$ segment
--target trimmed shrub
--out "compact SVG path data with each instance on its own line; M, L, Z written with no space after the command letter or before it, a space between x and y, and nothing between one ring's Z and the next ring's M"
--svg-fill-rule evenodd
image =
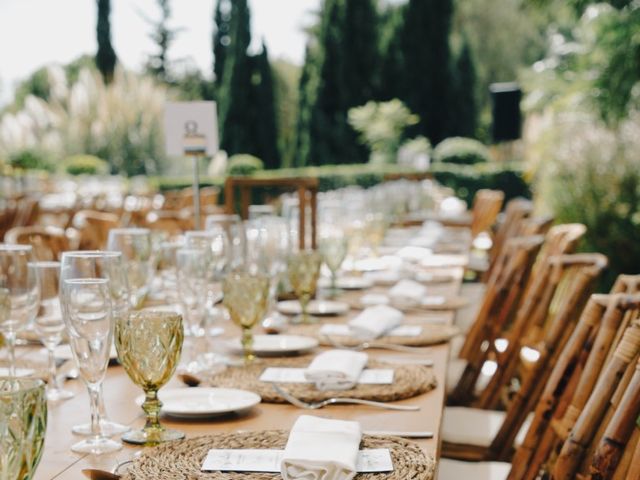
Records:
M63 170L68 174L73 175L80 175L84 174L91 175L104 175L109 173L109 166L107 162L93 155L75 155L69 157L63 161L62 166Z
M257 157L247 154L237 154L230 157L227 169L227 173L232 176L239 175L247 176L255 174L256 172L264 170L264 163Z
M40 151L29 149L21 150L9 156L9 165L15 169L30 170L37 170L52 171L52 165L47 155Z
M452 137L444 140L435 147L434 154L434 161L441 163L450 163L468 165L490 162L490 155L489 151L485 145L475 139L460 137Z

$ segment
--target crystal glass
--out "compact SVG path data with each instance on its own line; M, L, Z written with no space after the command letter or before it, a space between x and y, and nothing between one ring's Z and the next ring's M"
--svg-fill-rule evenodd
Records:
M15 376L15 346L17 333L25 329L33 320L37 312L39 301L39 284L36 272L32 264L32 247L25 245L14 245L0 244L0 332L4 336L8 351L8 368L9 376Z
M177 300L177 267L176 269L177 261L176 257L177 250L184 245L180 242L175 241L173 242L162 242L159 247L158 251L157 270L161 282L159 290L155 295L160 299Z
M207 273L207 301L208 307L212 307L219 292L219 286L229 258L229 243L227 235L225 231L222 227L214 225L209 230L203 231L189 231L185 233L185 242L187 248L195 248L204 250L206 254L205 258Z
M157 395L158 391L171 377L174 373L180 357L183 341L183 331L182 318L179 314L152 309L131 313L128 317L118 319L115 328L115 343L120 361L131 380L145 391L145 399L142 408L146 414L146 423L143 429L126 433L122 438L126 442L135 444L154 445L163 442L184 438L184 433L164 428L159 421L160 409L162 405Z
M338 291L336 284L337 280L337 273L346 257L348 249L348 242L343 230L335 226L327 225L323 225L320 229L319 249L324 261L331 273L331 282L330 293L334 296Z
M226 232L229 243L228 256L228 268L232 269L238 267L243 263L246 246L246 239L244 226L240 217L234 214L217 214L213 215L208 215L205 220L205 230L211 230L220 227Z
M276 212L275 211L275 207L272 205L250 205L248 208L248 220L255 220L262 217L267 217L274 216Z
M44 383L40 380L31 378L0 377L0 479L21 480L29 480L33 477L43 452L47 422L47 406Z
M118 228L109 230L107 246L108 250L121 252L127 278L132 306L137 307L141 305L149 291L153 276L154 266L152 242L152 237L149 229L139 228Z
M223 283L224 303L233 322L242 329L242 342L245 364L251 364L255 359L253 352L253 338L252 329L264 316L267 310L269 290L269 278L265 275L257 273L250 273L244 270L234 270L227 275Z
M71 447L73 452L86 453L98 455L114 452L122 447L121 443L110 439L104 435L100 427L99 402L101 387L108 365L113 336L114 319L112 315L111 295L109 289L109 280L105 278L70 278L62 281L62 309L69 337L69 343L81 377L87 387L90 399L91 411L91 436Z
M364 231L367 243L373 255L378 256L379 248L383 241L387 230L387 222L383 213L377 212L370 212L365 216Z
M176 253L178 288L180 300L182 304L185 320L185 330L188 335L195 337L200 337L204 335L204 327L207 298L207 284L209 277L209 272L207 266L207 260L208 252L201 248L180 248Z
M65 326L62 316L59 293L60 262L34 262L33 266L39 279L41 292L40 301L40 308L34 320L35 329L48 354L48 378L46 390L47 399L54 401L68 399L74 396L73 392L63 389L58 379L54 350L61 341Z
M60 290L64 279L83 278L104 278L109 280L109 288L113 317L117 318L128 314L129 306L129 294L127 280L121 253L117 252L89 251L71 251L63 253L61 260L60 283ZM104 435L109 436L126 432L130 427L109 420L104 404L102 391L99 391L99 424ZM73 433L81 435L92 435L91 422L72 427Z
M308 313L308 304L315 293L321 265L322 261L322 257L317 251L305 250L294 253L290 256L288 262L288 278L295 294L300 302L302 311L301 320L302 323L310 323L311 319Z

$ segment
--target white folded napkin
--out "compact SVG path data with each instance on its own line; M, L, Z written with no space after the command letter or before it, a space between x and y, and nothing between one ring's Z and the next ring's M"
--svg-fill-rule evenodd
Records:
M362 433L359 422L334 420L305 415L300 415L290 432L288 440L281 462L281 473L284 480L350 480L354 478L357 472L356 465Z
M420 304L427 294L427 288L423 285L415 281L407 279L403 279L390 289L388 293L392 301L392 303L403 306L415 306Z
M403 321L404 317L403 313L398 310L387 305L376 305L365 309L359 314L348 322L348 324L355 337L365 340L371 340L382 336L399 325Z
M306 380L313 382L318 390L347 390L353 388L357 382L359 377L367 362L368 358L367 353L344 350L330 350L322 353L318 354L307 368L304 373Z
M397 251L396 255L404 260L412 262L417 262L429 257L433 254L431 249L418 246L406 246Z

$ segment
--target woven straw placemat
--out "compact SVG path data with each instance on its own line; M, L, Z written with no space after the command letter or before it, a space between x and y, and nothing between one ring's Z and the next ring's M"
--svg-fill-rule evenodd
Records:
M280 387L303 401L310 402L315 402L334 397L346 397L386 402L405 399L425 393L437 387L437 381L432 368L421 365L398 365L372 361L368 361L367 368L394 368L394 379L391 385L357 384L353 389L340 391L334 390L323 391L317 390L313 384L301 383L277 383ZM272 383L259 381L260 377L266 367L286 367L303 368L309 365L314 356L307 356L296 358L266 359L257 364L245 367L231 367L217 374L203 378L202 386L208 386L243 389L252 391L261 396L262 401L270 403L288 403L275 390Z
M174 442L170 442L145 451L135 459L122 478L126 480L175 480L179 479L190 480L230 480L234 479L255 480L274 480L282 477L277 473L201 472L201 466L209 450L213 448L220 449L285 449L289 431L276 430L222 434L206 436ZM389 448L394 466L393 472L357 474L355 478L359 480L430 480L434 478L436 461L432 456L425 453L417 444L398 437L382 437L364 435L361 444L361 448Z
M439 324L420 323L422 330L420 334L416 336L383 336L368 343L383 344L388 344L421 347L438 344L447 342L460 333L459 328L451 325ZM327 340L326 336L320 334L321 325L298 325L290 329L288 333L316 337L322 345L331 345ZM350 336L330 335L331 340L338 344L349 347L356 346L362 343L360 339Z

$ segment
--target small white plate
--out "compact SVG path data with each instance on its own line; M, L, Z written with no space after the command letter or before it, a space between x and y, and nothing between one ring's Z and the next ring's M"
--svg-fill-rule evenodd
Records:
M324 300L314 300L309 303L308 309L308 313L315 316L324 316L341 315L347 313L350 309L349 305L343 302ZM277 307L278 311L286 315L298 315L302 313L301 304L296 300L289 300L287 301L278 302Z
M57 346L54 350L54 357L58 359L67 360L73 360L73 355L71 349L71 347L67 344ZM116 348L112 344L110 352L110 360L114 360L117 359L117 353Z
M301 353L306 352L318 346L318 340L312 337L292 335L254 335L253 352L259 356L271 356ZM240 338L236 338L225 342L226 348L233 353L241 354L243 351Z
M161 408L162 413L173 417L186 419L205 418L218 416L234 412L243 413L261 402L261 397L253 392L236 389L218 388L199 388L185 388L161 389L158 393L159 399L163 404ZM135 399L137 405L142 405L145 397L141 395Z

